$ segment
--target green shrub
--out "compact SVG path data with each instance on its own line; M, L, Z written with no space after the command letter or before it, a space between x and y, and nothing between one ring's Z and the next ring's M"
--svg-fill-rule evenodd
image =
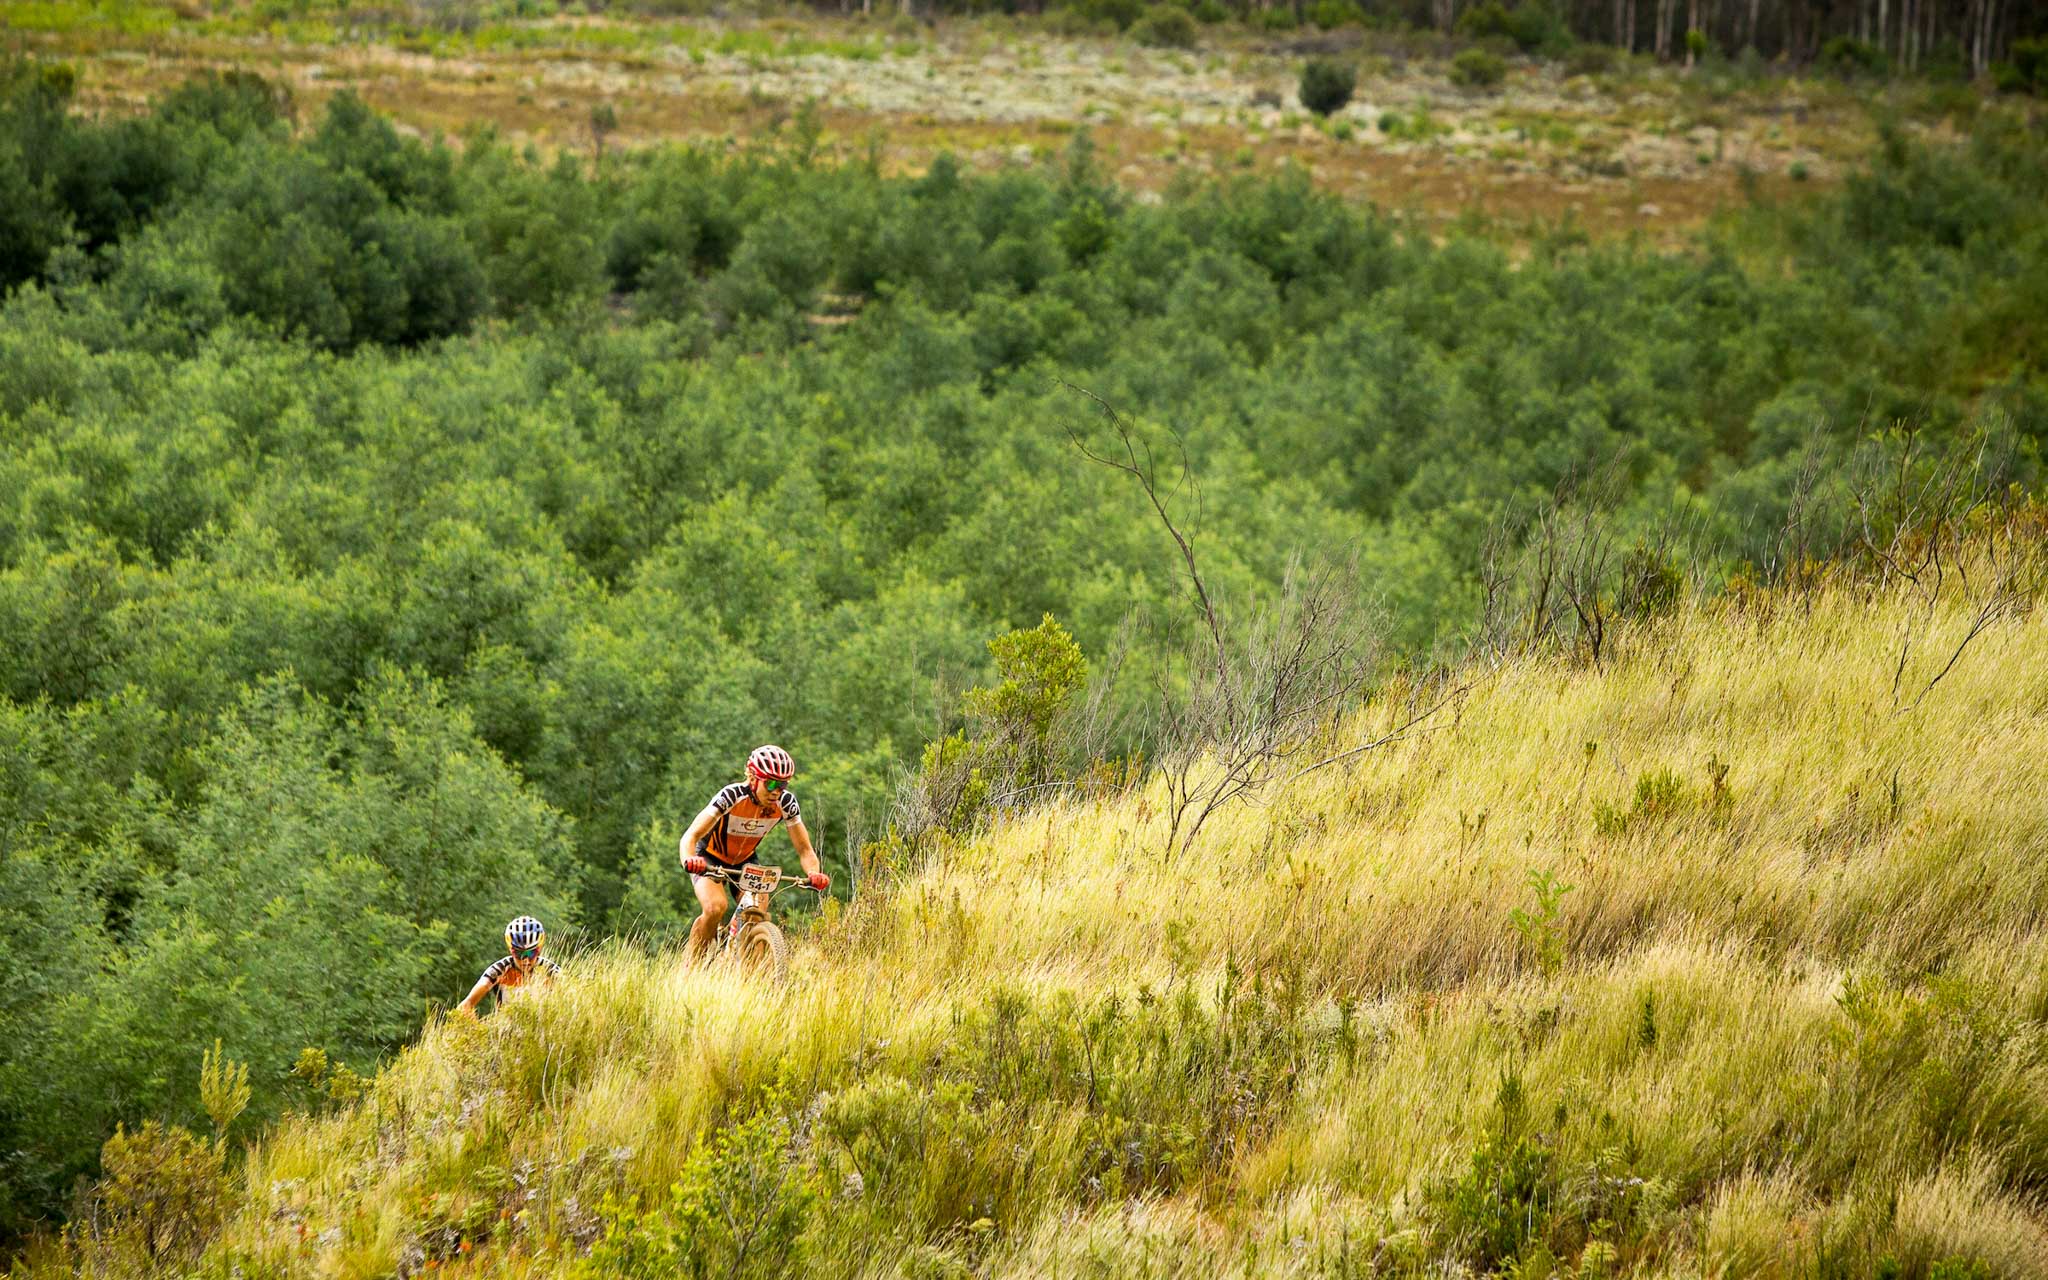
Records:
M1233 16L1232 11L1219 0L1198 0L1192 11L1197 20L1208 25L1213 25L1227 21Z
M1423 1203L1438 1248L1485 1273L1492 1273L1522 1257L1525 1247L1541 1241L1548 1230L1559 1191L1555 1152L1543 1136L1529 1132L1527 1101L1520 1076L1508 1071L1502 1077L1487 1135L1471 1153L1465 1168L1427 1187Z
M68 66L8 61L0 64L0 295L17 284L41 276L52 252L70 240L73 218L59 190L60 170L71 150L75 130L67 113L75 81Z
M1576 887L1563 882L1550 870L1531 868L1526 881L1534 901L1534 910L1515 908L1510 913L1510 923L1535 954L1540 968L1546 974L1555 974L1563 964L1567 928L1561 912L1562 899Z
M1497 86L1504 80L1507 70L1505 60L1498 55L1481 48L1467 48L1454 56L1449 75L1452 82L1462 87L1483 89Z
M1300 78L1299 91L1302 104L1317 115L1327 116L1343 108L1351 99L1356 83L1355 68L1350 62L1319 58L1310 60L1304 67Z
M1844 35L1831 38L1823 46L1817 63L1824 70L1847 79L1885 76L1889 70L1889 57L1882 49L1873 43Z
M1593 811L1596 833L1603 835L1619 835L1672 817L1684 810L1696 807L1700 797L1677 773L1664 767L1646 771L1638 776L1630 803L1625 807L1597 800ZM1721 794L1725 771L1715 778L1710 771L1715 798Z
M799 1150L799 1136L790 1118L782 1112L780 1096L770 1095L747 1119L725 1126L697 1146L673 1186L668 1203L641 1213L634 1202L608 1198L601 1208L606 1230L574 1273L581 1277L624 1277L628 1280L661 1280L681 1274L729 1279L801 1274L819 1190Z
M1567 76L1593 76L1607 73L1614 68L1619 51L1611 45L1587 42L1575 45L1565 60L1564 66Z
M977 734L995 756L1007 762L1024 786L1045 781L1051 773L1054 723L1086 681L1088 666L1081 649L1049 613L1035 629L1013 631L988 642L1000 681L992 688L970 690L962 699L963 710L977 726Z
M1170 4L1157 4L1148 9L1130 28L1129 34L1138 44L1150 47L1186 49L1192 48L1197 44L1198 28L1196 20L1186 9Z
M1128 30L1146 11L1142 0L1079 0L1073 11L1091 22L1113 24L1118 31Z
M1953 37L1944 37L1937 40L1932 47L1920 60L1916 69L1922 77L1935 82L1957 84L1966 84L1973 78L1969 57L1961 42Z
M1326 31L1364 23L1365 15L1354 0L1317 0L1308 12L1309 21L1317 27Z
M929 831L961 836L976 826L991 803L999 803L1022 788L1033 788L1054 779L1059 764L1057 724L1087 679L1087 663L1078 646L1050 614L1035 629L1011 631L987 644L1000 680L992 687L971 689L961 698L961 712L969 719L973 732L957 732L927 743L911 787L900 800L896 824L913 843Z
M1274 31L1292 31L1299 25L1291 7L1287 5L1277 5L1264 11L1259 20L1260 24L1264 29Z
M165 95L152 113L161 121L187 129L207 127L231 143L251 133L272 131L296 117L294 98L288 85L244 70L229 70L225 72L201 71Z
M1052 35L1070 38L1108 38L1117 35L1121 29L1114 20L1093 16L1077 8L1060 7L1050 10L1043 19L1044 29Z
M1455 28L1457 34L1473 39L1509 41L1525 53L1560 56L1570 49L1573 43L1569 29L1560 13L1547 0L1525 0L1509 10L1498 0L1486 0L1460 16Z
M1454 29L1457 34L1472 39L1498 38L1510 39L1511 23L1507 8L1498 0L1486 0L1468 8L1458 18Z
M222 1145L205 1141L180 1126L165 1126L153 1119L132 1132L119 1126L101 1152L102 1177L93 1194L99 1210L92 1248L143 1260L151 1272L193 1262L218 1229L230 1206Z
M2012 45L2012 61L1994 64L1992 70L1995 83L2000 92L2013 93L2023 92L2038 95L2048 95L2048 36L2018 40Z

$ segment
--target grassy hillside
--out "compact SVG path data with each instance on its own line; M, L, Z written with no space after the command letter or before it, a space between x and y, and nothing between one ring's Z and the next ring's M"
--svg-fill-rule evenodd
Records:
M1169 853L1155 787L1030 812L822 922L799 947L794 981L779 991L621 951L573 956L574 982L497 1017L430 1030L354 1102L317 1101L249 1145L222 1202L193 1198L204 1274L362 1276L394 1274L1365 1275L1459 1268L1520 1274L2022 1276L2048 1270L2048 806L2048 627L2035 611L2042 565L2037 514L2019 551L1977 551L1913 582L1842 574L1794 593L1738 593L1626 629L1598 668L1543 655L1503 663L1416 732L1221 816L1185 857ZM136 1267L135 1209L115 1197L24 1271ZM1332 749L1371 739L1409 716L1407 692L1390 688L1332 736Z

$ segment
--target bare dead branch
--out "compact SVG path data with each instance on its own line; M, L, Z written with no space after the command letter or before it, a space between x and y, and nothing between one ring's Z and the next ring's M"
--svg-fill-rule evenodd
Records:
M1219 664L1224 660L1225 646L1221 627L1211 596L1198 568L1192 535L1184 531L1170 513L1167 505L1185 489L1199 505L1199 491L1184 442L1177 432L1170 432L1180 455L1180 473L1171 492L1162 498L1158 490L1156 468L1150 446L1137 438L1127 420L1110 404L1095 392L1061 380L1058 384L1093 401L1118 437L1125 455L1121 460L1095 451L1078 431L1066 426L1067 435L1078 451L1090 460L1133 476L1179 549L1194 593L1201 607Z

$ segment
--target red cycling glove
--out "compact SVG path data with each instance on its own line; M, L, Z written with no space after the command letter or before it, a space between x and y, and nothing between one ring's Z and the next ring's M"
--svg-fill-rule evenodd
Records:
M687 873L694 875L703 875L709 870L708 861L702 856L691 856L684 859L683 866Z
M808 878L808 884L815 890L821 893L826 892L830 885L830 877L820 872L811 874Z

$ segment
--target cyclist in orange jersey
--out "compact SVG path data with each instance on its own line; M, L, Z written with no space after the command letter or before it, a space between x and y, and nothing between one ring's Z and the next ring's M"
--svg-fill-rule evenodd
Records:
M785 823L811 887L823 893L829 888L830 878L823 873L795 796L786 785L795 772L792 758L780 747L765 744L751 753L746 764L746 781L723 787L691 823L680 840L680 861L690 876L702 912L691 926L691 956L699 959L706 953L729 909L730 901L724 884L703 874L714 865L736 868L746 864L760 843L779 825Z
M508 954L489 965L457 1010L475 1017L476 1008L488 997L495 997L495 1004L501 1008L508 991L530 983L549 983L562 971L555 962L541 954L545 941L544 928L538 920L529 916L520 916L508 924L505 937Z

